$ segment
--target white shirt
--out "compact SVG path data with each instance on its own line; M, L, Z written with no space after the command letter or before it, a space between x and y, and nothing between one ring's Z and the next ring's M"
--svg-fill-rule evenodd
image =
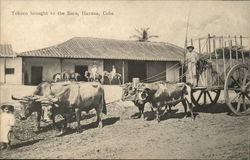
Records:
M97 67L93 67L91 70L92 74L95 74L97 71Z
M196 63L198 59L198 54L196 52L192 51L193 52L188 52L186 55L186 56L188 63L191 62L192 63Z
M8 134L11 128L11 126L14 126L15 124L15 118L14 114L10 113L2 112L0 116L0 142L8 143L9 142L8 138Z

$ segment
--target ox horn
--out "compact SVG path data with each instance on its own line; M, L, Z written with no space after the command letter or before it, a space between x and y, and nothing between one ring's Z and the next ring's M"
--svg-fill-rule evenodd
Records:
M34 99L36 102L49 101L49 99L45 97L39 96L40 97L36 96Z
M36 102L36 100L41 98L41 96L35 95L31 96L28 98L31 100L35 100Z
M12 100L26 101L30 100L25 97L20 98L14 97L12 94L11 96Z

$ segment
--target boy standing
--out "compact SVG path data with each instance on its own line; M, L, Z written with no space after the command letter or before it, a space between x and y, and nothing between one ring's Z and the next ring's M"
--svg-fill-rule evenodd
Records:
M0 142L4 143L2 144L4 145L0 148L2 149L6 149L4 148L11 149L11 134L13 130L13 128L15 124L15 117L13 113L14 111L14 106L10 105L2 105L1 108L2 112L0 116Z

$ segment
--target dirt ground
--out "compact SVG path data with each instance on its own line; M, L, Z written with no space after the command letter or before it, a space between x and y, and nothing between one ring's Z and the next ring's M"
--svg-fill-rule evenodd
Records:
M190 117L184 119L183 108L181 104L173 108L172 112L163 116L161 122L157 123L153 118L153 114L150 110L150 106L148 104L145 109L146 120L134 118L138 110L131 102L118 102L107 105L108 114L103 116L104 128L100 129L96 127L96 120L95 111L92 111L88 114L82 113L84 118L81 122L82 133L76 133L74 129L77 124L74 122L70 123L70 128L64 136L57 136L60 131L52 129L50 124L42 123L42 131L30 139L25 141L13 139L13 149L9 151L1 151L0 158L28 158L32 159L37 158L110 158L142 158L153 159L157 158L172 159L249 159L250 141L250 135L249 116L238 117L228 114L229 110L225 104L218 104L208 107L204 106L195 108L196 114L195 121L191 121ZM27 120L21 122L17 120L18 128L22 127L35 128L35 114ZM110 93L108 93L110 97L114 97L115 93L109 89ZM60 116L57 116L57 122L60 123Z

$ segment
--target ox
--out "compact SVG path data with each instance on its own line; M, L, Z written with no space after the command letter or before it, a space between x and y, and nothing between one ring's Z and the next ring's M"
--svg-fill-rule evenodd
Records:
M72 81L70 80L75 81L79 81L81 77L82 76L78 73L72 73L65 72L61 73L57 73L53 75L53 80L54 82L65 81Z
M153 108L156 108L156 119L159 123L160 121L160 112L161 108L165 106L165 112L167 108L167 106L171 107L176 105L181 102L183 105L186 116L187 116L187 105L189 109L191 114L192 119L194 119L192 106L190 98L191 89L190 86L189 86L184 83L176 83L160 82L157 82L153 83L140 83L137 89L137 92L135 100L138 104L144 105L148 102L151 103ZM143 115L143 111L142 109L142 113Z
M80 130L80 126L81 114L82 111L88 112L93 109L95 109L97 114L97 123L99 128L103 128L103 125L101 117L101 113L107 114L105 99L104 98L104 90L99 82L90 82L88 83L72 83L59 92L54 92L53 86L48 87L43 89L49 89L49 87L51 91L50 95L47 95L40 99L42 103L46 103L49 105L45 106L41 106L44 112L44 119L46 120L50 120L52 119L54 115L59 114L63 116L64 120L63 126L61 131L63 134L66 128L67 128L67 124L70 117L73 112L75 112L77 123L77 132L81 131ZM50 97L48 96L52 97L54 98L48 98Z
M144 113L145 103L146 105L147 101L140 101L140 104L139 101L138 92L138 88L142 87L144 85L152 85L163 84L166 82L160 81L156 81L158 82L148 83L141 83L135 84L131 83L127 83L123 85L123 90L122 99L123 101L128 100L132 101L136 107L138 107L139 112L138 113L138 117L136 118L143 118L144 120L145 116L144 118ZM153 111L153 108L150 109ZM171 107L170 108L171 110Z
M77 132L79 132L80 125L81 111L88 111L94 108L97 112L97 118L98 126L102 128L102 123L100 113L107 113L106 108L104 97L104 91L100 83L92 82L88 83L66 82L52 83L46 82L42 82L44 83L39 84L32 96L28 97L17 98L12 96L12 99L20 101L22 105L21 110L23 114L21 119L23 120L30 116L33 111L38 113L37 121L37 125L38 131L40 128L40 120L47 122L52 119L54 125L55 123L54 118L56 114L60 114L63 116L64 120L63 126L61 132L63 133L67 126L67 123L70 117L75 111L76 117L78 124L77 128Z
M19 116L20 120L25 120L34 112L38 113L37 114L37 129L39 132L40 128L40 121L43 120L42 117L42 107L40 102L36 101L36 97L30 96L26 96L21 98L17 98L13 96L12 97L13 100L17 100L19 101L21 105L20 104L20 109ZM53 126L54 124L54 119L53 121Z
M19 115L20 120L26 120L32 113L36 112L37 114L37 129L39 132L40 128L40 121L48 122L44 119L42 108L42 106L50 105L51 101L55 101L55 99L51 98L49 102L47 101L42 101L41 98L43 96L49 96L52 94L53 94L51 90L53 87L53 92L62 92L67 89L67 87L69 84L69 82L63 82L53 83L47 82L43 82L39 84L33 94L34 95L29 96L19 97L10 96L13 100L17 100L21 103ZM52 116L53 126L55 126L55 121L54 116Z

